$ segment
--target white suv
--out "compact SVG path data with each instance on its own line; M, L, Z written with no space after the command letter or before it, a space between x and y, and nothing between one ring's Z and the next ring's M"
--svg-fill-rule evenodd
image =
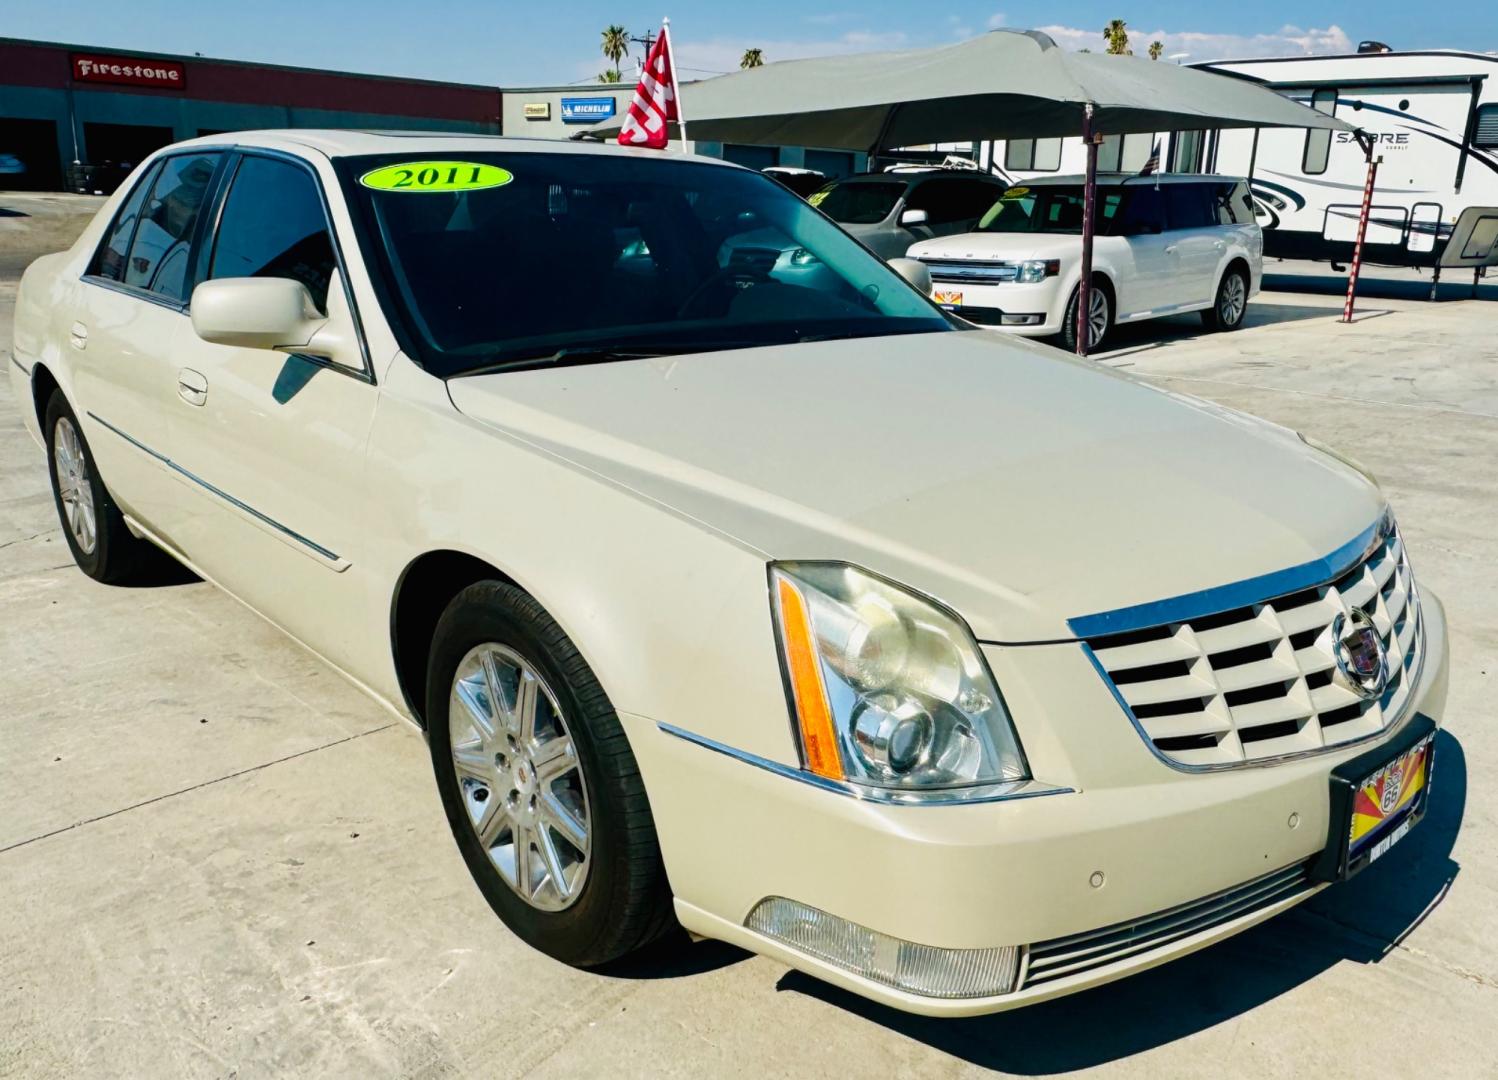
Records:
M1104 175L1098 178L1097 228L1090 307L1092 346L1099 344L1115 324L1198 310L1207 328L1232 331L1242 324L1248 299L1259 291L1262 273L1262 236L1244 180L1212 175ZM928 264L937 303L972 322L1028 336L1060 335L1068 348L1075 347L1077 286L1080 278L1083 186L1080 176L1031 180L1007 190L971 232L913 245L908 254Z

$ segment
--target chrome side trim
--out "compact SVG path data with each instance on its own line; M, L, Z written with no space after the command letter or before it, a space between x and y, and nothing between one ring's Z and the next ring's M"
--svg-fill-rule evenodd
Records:
M328 563L335 564L331 567L340 572L351 565L347 560L286 526L203 479L137 439L90 411L87 415L110 431L186 479L194 483L280 534L314 553Z
M902 798L898 792L887 793L841 781L828 779L799 768L773 761L664 722L657 722L658 730L693 744L786 778L810 785L819 789L865 801L900 807L961 806L1075 793L1075 789L1044 784L1033 780L1024 782L1015 789L968 798L940 800Z
M1366 558L1384 538L1391 524L1386 511L1379 520L1348 542L1323 558L1271 573L1170 598L1068 619L1068 627L1078 639L1122 633L1172 623L1186 621L1287 595L1334 581L1354 565Z

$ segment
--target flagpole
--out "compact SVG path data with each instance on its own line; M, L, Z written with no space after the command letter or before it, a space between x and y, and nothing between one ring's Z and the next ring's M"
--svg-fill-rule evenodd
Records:
M678 117L679 138L682 143L682 151L687 153L687 129L682 100L682 85L676 73L674 41L669 37L670 23L669 17L663 17L662 35L667 39L667 55Z

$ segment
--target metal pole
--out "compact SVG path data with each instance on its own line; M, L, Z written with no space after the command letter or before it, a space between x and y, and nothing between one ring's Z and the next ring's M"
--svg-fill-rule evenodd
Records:
M1090 344L1090 303L1096 186L1096 172L1098 148L1092 129L1094 106L1089 102L1084 106L1083 121L1083 138L1087 153L1086 177L1084 187L1081 276L1078 285L1078 303L1076 319L1076 352L1078 356L1087 357Z
M676 72L674 42L669 33L670 26L668 17L663 19L661 35L667 41L667 55L678 116L678 131L683 153L690 151L687 142L687 127L684 112L681 85Z
M1371 140L1364 143L1367 155L1368 167L1352 262L1349 271L1347 292L1342 321L1349 324L1352 320L1356 291L1361 265L1364 246L1378 167L1382 159L1373 155L1373 144Z

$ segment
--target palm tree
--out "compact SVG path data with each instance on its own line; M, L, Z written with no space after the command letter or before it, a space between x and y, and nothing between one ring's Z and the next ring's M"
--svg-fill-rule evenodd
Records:
M1148 55L1151 60L1157 61L1162 55L1164 46L1162 41L1156 40L1151 42L1148 48Z
M613 64L612 79L602 79L599 81L620 82L621 76L620 64L623 58L628 55L629 38L627 29L618 25L609 25L602 33L601 49L606 58Z
M742 69L756 68L762 66L764 62L762 50L758 48L750 48L745 50L740 65Z
M598 82L608 84L620 83L622 80L621 72L617 69L607 69L598 76Z
M1133 55L1128 46L1128 35L1125 21L1121 19L1112 19L1102 33L1107 43L1107 53L1113 55Z

